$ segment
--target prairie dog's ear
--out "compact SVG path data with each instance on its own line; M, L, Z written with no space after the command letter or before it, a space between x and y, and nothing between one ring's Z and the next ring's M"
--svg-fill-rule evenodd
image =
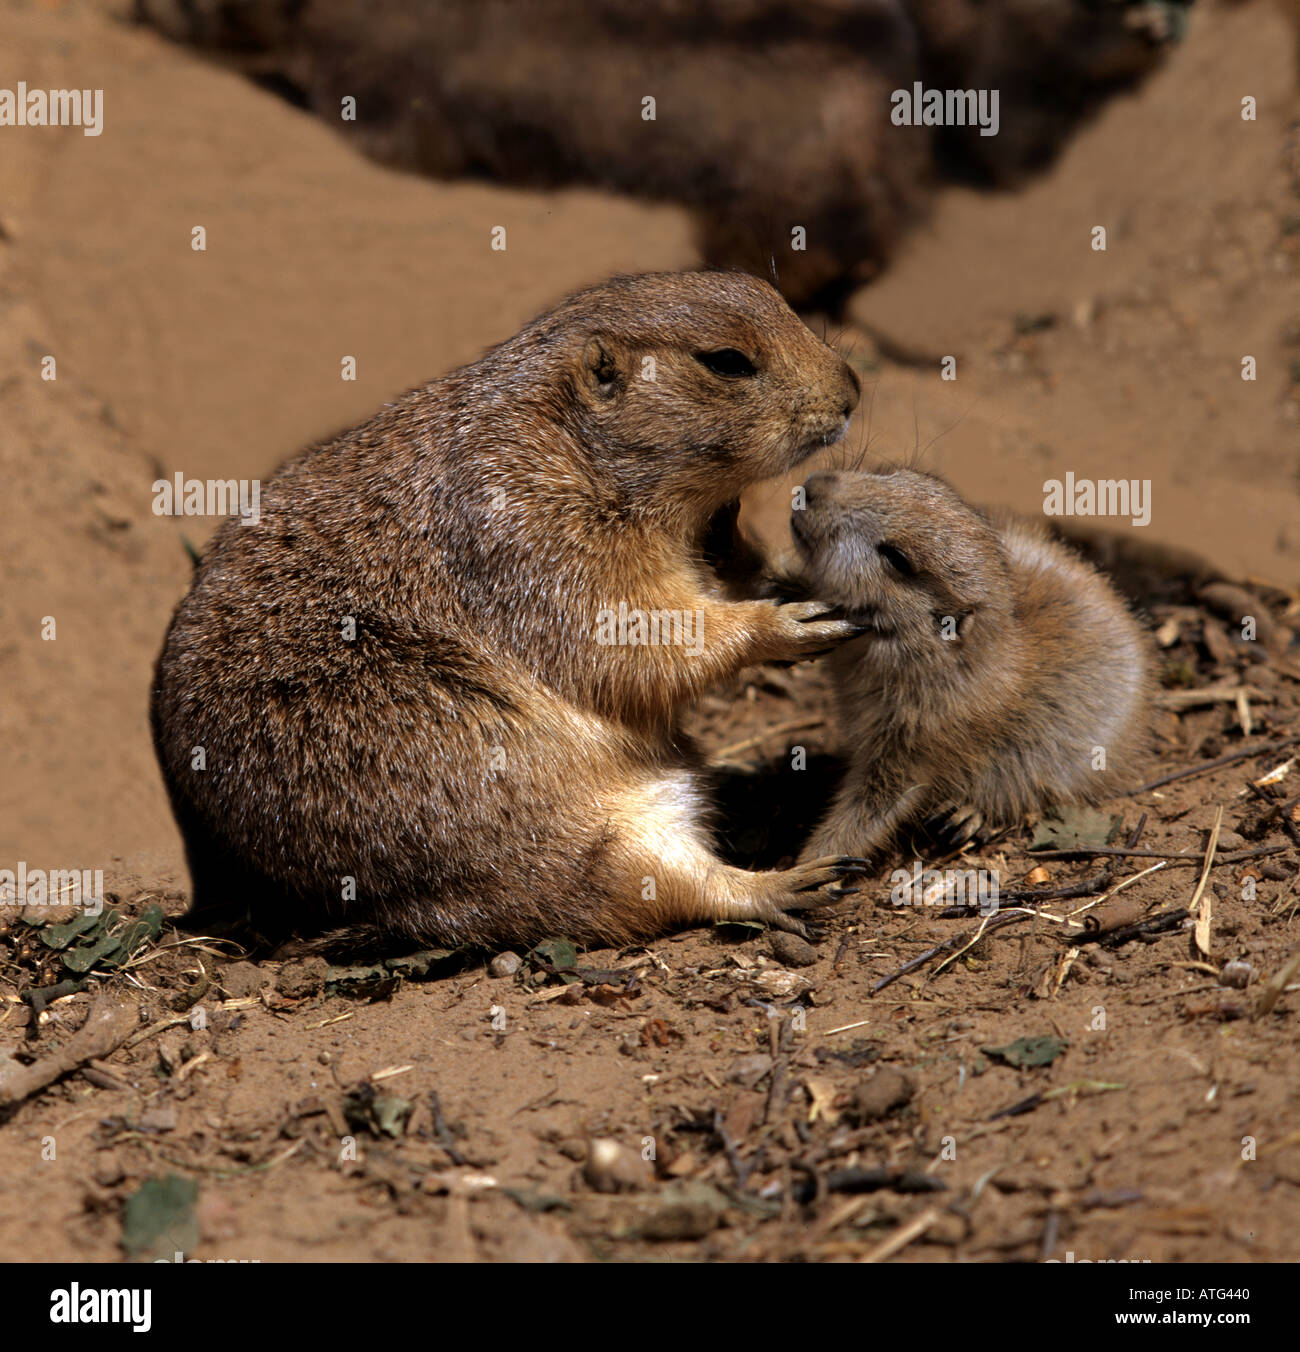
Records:
M599 336L592 336L587 340L582 357L582 380L584 388L598 399L607 400L614 398L621 390L626 378L626 373L612 344Z

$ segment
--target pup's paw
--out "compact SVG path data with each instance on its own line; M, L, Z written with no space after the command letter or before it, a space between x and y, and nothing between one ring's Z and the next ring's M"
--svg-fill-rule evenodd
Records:
M936 846L946 850L956 850L969 843L986 839L991 833L987 828L982 812L972 804L948 804L932 815L924 822L924 829Z

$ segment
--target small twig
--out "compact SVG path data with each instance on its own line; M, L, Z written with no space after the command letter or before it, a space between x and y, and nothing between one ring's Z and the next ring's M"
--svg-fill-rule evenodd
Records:
M943 970L976 945L984 935L988 927L990 917L985 917L978 928L969 938L969 942L949 955L935 968L934 976L938 976Z
M1297 948L1280 970L1262 986L1256 998L1254 1013L1254 1017L1261 1017L1271 1011L1292 978L1300 968L1300 948Z
M1126 796L1134 796L1180 780L1204 774L1245 759L1253 758L1286 748L1300 742L1300 735L1293 735L1275 742L1254 748L1244 748L1201 765L1178 771L1130 790Z
M751 1170L740 1157L735 1144L726 1129L722 1112L716 1106L713 1111L712 1127L721 1144L736 1181L737 1188L743 1190Z
M91 1008L83 1025L67 1042L30 1066L23 1065L11 1058L0 1058L0 1109L13 1106L89 1061L102 1059L124 1044L131 1029L137 1025L138 1015L135 1006L122 1004L112 997L102 995Z
M777 724L762 732L721 749L710 756L710 762L715 765L759 746L770 738L795 731L806 730L822 726L826 721L824 717L810 717L807 716Z
M435 1139L456 1166L469 1167L471 1163L459 1150L454 1143L454 1139L442 1111L438 1091L430 1091L430 1102Z
M1068 913L1065 919L1069 920L1076 915L1100 905L1129 886L1152 873L1168 866L1163 860L1123 880L1104 894L1085 906L1079 907Z
M1111 875L1108 867L1104 867L1096 873L1077 883L1050 889L1011 889L999 891L997 902L1008 901L1031 904L1046 901L1073 899L1093 895L1106 887ZM981 906L994 898L985 893L962 905L947 907L936 912L936 918L965 918L980 910Z
M130 1049L145 1040L161 1032L173 1027L190 1024L191 1016L187 1014L157 1021L128 1039L123 1045L124 1049Z
M868 1026L874 1021L872 1020L861 1020L824 1031L818 1036L828 1036Z
M1263 690L1249 685L1241 686L1218 685L1194 690L1167 691L1157 695L1154 702L1159 707L1174 710L1184 709L1206 704L1237 701L1244 697L1264 702L1274 700L1274 696Z
M832 963L832 969L838 976L842 964L847 954L850 943L850 933L846 931L842 938Z
M875 995L900 978L916 970L940 954L956 947L971 936L966 933L953 937L927 950L916 958L912 959L894 972L876 981L869 989L869 994ZM1031 918L1034 912L1019 912L1000 915L982 926L982 933L988 933L1005 925L1019 922Z
M937 1208L929 1208L901 1227L880 1244L864 1255L860 1261L864 1263L875 1263L882 1262L891 1257L926 1232L939 1219L940 1213Z
M787 1020L781 1020L779 1026L772 1024L772 1040L773 1062L768 1092L761 1119L764 1125L775 1121L776 1115L784 1105L787 1089L789 1050L792 1038L791 1025Z
M1070 942L1077 945L1099 942L1110 948L1117 947L1134 939L1150 935L1157 935L1173 929L1191 914L1186 908L1178 908L1158 913L1131 925L1108 931L1095 933L1086 932L1071 936Z
M1202 863L1205 857L1203 852L1177 852L1143 849L1080 846L1071 849L1044 851L1034 851L1033 858L1066 859L1081 856L1126 856L1169 860L1172 866L1181 861L1191 863ZM1217 857L1215 866L1234 863L1284 852L1287 846L1264 846L1224 854Z
M1194 942L1197 949L1204 957L1209 958L1212 894L1205 889L1213 863L1222 823L1223 809L1220 805L1208 840L1202 872L1188 909L1196 912L1197 918L1194 930Z

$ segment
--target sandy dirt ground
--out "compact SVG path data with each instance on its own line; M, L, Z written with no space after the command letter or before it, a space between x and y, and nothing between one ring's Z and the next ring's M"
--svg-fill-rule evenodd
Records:
M952 191L882 281L855 296L843 323L808 317L851 356L868 389L848 447L942 471L971 499L1037 512L1047 477L1150 478L1154 515L1127 539L1194 551L1278 628L1270 642L1241 643L1231 604L1173 565L1134 591L1161 643L1166 693L1150 777L1198 773L1109 804L1103 829L1069 859L1030 854L1031 830L998 841L960 866L998 870L1004 889L1080 890L980 935L980 917L890 905L886 880L871 882L812 954L783 949L759 931L692 932L626 952L536 954L513 976L491 977L480 954L370 973L242 958L226 944L186 942L165 922L123 966L92 966L90 984L35 1015L31 994L78 974L39 929L12 915L0 922L0 1081L70 1043L97 994L138 1007L137 1037L0 1114L0 1259L32 1257L29 1216L41 1215L40 1257L112 1259L174 1244L197 1256L271 1260L644 1258L982 1260L1058 1258L1268 1260L1300 1258L1299 993L1266 990L1300 942L1297 808L1300 660L1287 640L1300 621L1300 152L1293 31L1271 7L1198 9L1186 44L1139 95L1113 102L1046 178L1014 197ZM155 478L265 476L283 456L500 340L567 290L615 271L688 266L694 258L686 213L586 191L544 193L425 181L368 163L309 116L122 19L122 4L46 2L0 9L0 85L103 87L106 130L5 129L0 145L0 462L7 491L0 597L0 867L104 868L108 890L130 916L185 910L188 878L147 733L150 667L211 522L152 515ZM705 703L695 729L718 761L723 843L740 862L768 864L790 851L815 812L836 745L822 674L803 669L757 672ZM1134 935L1081 933L1067 914L1163 858L1169 862L1122 892L1158 927ZM186 1181L171 1221L142 1236L127 1201L169 1175ZM747 504L754 530L779 541L790 499L774 484ZM1178 691L1244 685L1243 697L1198 704ZM788 752L803 744L822 771L793 782ZM880 980L950 939L953 945L873 993ZM1219 984L1226 961L1249 964L1249 986ZM1214 867L1194 897L1219 810Z

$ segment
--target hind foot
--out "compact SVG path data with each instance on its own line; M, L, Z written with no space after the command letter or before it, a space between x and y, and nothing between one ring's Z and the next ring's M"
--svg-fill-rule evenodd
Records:
M856 857L832 855L800 862L786 870L757 876L764 879L768 895L758 901L755 917L773 927L813 941L822 937L826 928L824 921L836 913L837 905L857 893L859 889L851 884L868 870L866 861Z

